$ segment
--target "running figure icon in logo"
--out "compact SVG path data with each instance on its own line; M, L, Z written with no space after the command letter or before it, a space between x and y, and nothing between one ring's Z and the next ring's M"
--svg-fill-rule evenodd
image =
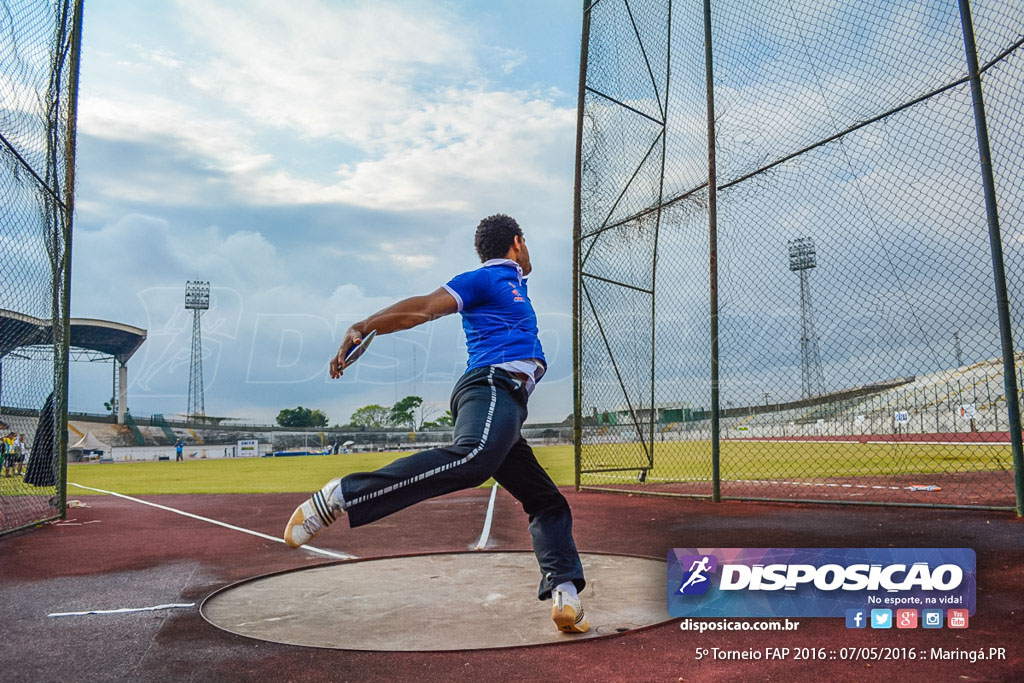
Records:
M678 593L684 595L693 595L705 593L710 585L708 574L716 572L717 566L717 558L711 554L681 558L681 565L685 567L689 564L687 576L679 588Z

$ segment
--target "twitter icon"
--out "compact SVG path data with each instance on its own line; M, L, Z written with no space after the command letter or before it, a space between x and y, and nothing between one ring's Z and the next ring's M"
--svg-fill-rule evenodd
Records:
M892 611L889 609L871 609L871 627L877 629L888 629L892 628Z

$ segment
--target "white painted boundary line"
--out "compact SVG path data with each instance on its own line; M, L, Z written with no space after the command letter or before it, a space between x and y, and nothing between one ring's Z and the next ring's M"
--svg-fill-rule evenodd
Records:
M51 613L46 616L50 617L81 616L99 614L114 614L140 612L154 611L175 608L190 608L195 606L195 603L175 603L173 604L166 604L149 607L135 608L126 608L103 610L94 610L75 612L65 612Z
M485 518L484 526L480 537L477 544L473 550L483 550L489 538L493 518L493 514L497 491L499 485L494 483L491 490L490 498Z
M1000 441L920 441L906 440L902 441L873 439L864 441L849 439L781 439L754 437L746 438L740 437L736 438L722 439L722 442L735 443L749 442L783 444L789 443L812 444L816 443L825 444L890 445L903 446L940 445L967 446L996 446L1005 447L1011 445L1009 441L1004 442ZM684 441L670 443L690 443Z
M114 492L86 486L72 482L68 482L69 485L84 489L117 497L170 512L223 527L283 544L283 538L276 537L202 516ZM356 559L356 556L345 553L330 551L305 544L301 549L337 559Z
M722 480L723 483L764 484L816 487L866 489L885 490L901 490L910 489L912 486L889 486L881 485L849 484L803 481L765 480ZM699 479L687 479L683 480L671 478L653 477L648 476L646 481L650 482L683 483L708 483L713 481L709 478ZM616 479L622 479L623 477L605 473L583 473L587 476L593 476ZM621 483L634 483L631 481L624 481Z

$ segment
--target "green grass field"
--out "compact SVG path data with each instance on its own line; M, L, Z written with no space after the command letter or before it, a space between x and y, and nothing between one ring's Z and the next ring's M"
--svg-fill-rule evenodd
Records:
M1011 465L1010 448L1005 445L884 444L724 441L721 454L723 480L839 478L916 474L947 473L1008 469ZM70 464L68 478L70 482L130 495L174 494L310 492L318 488L329 479L353 472L373 470L405 454L400 452L278 458L255 458L95 464ZM710 443L696 442L665 442L656 444L655 468L650 472L649 481L710 479ZM638 444L596 444L583 447L584 469L595 469L643 466L647 460ZM560 487L574 484L572 446L536 447L537 458ZM618 474L584 475L584 484L607 484L636 481L635 471ZM92 493L72 486L68 496L88 495Z
M353 454L275 458L250 458L149 462L69 464L67 481L129 495L312 492L330 479L350 473L376 469L407 453ZM572 485L574 481L572 446L536 447L537 458L558 485ZM94 493L70 485L67 493L71 498Z
M971 471L1004 470L1012 467L1012 457L1009 445L943 444L911 443L888 444L847 442L818 442L730 440L721 442L721 478L735 480L832 478L918 474L954 473ZM686 442L659 442L655 444L655 465L648 475L654 479L711 479L710 441L690 441ZM582 450L583 470L643 466L648 462L639 444L586 444ZM596 478L606 483L617 476L610 473ZM635 481L635 474L623 473L621 479Z

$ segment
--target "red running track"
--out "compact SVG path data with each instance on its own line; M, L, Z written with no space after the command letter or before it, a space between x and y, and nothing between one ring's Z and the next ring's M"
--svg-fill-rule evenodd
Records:
M678 621L610 638L534 648L436 653L375 653L314 650L262 642L234 636L207 624L195 609L48 619L49 612L199 601L225 584L258 574L326 561L312 554L287 550L283 545L121 499L89 496L81 498L90 508L69 510L69 522L0 540L0 679L7 681L93 680L492 681L763 681L1004 681L1024 678L1024 645L1020 637L1024 604L1024 525L1010 515L999 513L686 501L569 491L580 549L664 557L669 548L682 546L725 547L957 546L974 548L978 555L978 610L966 631L851 631L839 619L803 619L798 632L702 634L680 631ZM472 490L430 501L359 530L331 529L317 540L320 546L364 556L465 550L476 544L489 492ZM754 662L694 661L694 648L757 649L772 647L882 646L971 649L1005 646L1008 660L973 664L963 661L818 662L814 661ZM153 496L149 500L276 536L301 495ZM530 549L525 519L517 503L505 492L499 493L490 545L498 549Z

